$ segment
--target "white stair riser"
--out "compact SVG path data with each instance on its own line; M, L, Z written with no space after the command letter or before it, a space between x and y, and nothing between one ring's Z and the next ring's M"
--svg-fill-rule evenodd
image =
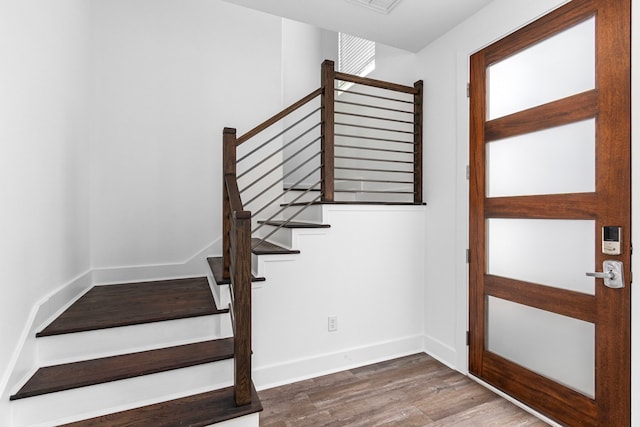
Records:
M56 364L71 362L166 347L200 341L204 341L229 336L221 334L220 326L221 318L229 314L219 314L143 324L43 337L37 338L39 366L50 366Z
M305 209L293 218L293 221L303 222L307 222L322 223L322 205L310 205ZM280 219L289 219L293 215L297 213L303 206L290 206L285 209L280 216Z
M302 203L314 200L318 198L322 194L318 191L310 191L306 192L302 191L295 191L293 190L286 193L284 197L284 202L287 203L293 202L294 203Z
M257 232L259 238L263 238L271 234L267 239L267 241L271 242L283 247L288 248L292 248L292 233L291 229L283 227L278 228L274 226L268 225L263 225Z
M259 427L259 413L252 414L219 423L213 424L206 427L213 427L211 426L220 427Z
M117 381L37 396L13 401L13 426L50 426L85 419L177 398L229 386L233 384L233 359L227 360Z

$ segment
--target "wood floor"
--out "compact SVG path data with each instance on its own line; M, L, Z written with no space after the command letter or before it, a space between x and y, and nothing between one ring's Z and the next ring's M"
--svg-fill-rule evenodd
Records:
M260 416L260 427L380 426L425 427L464 426L474 427L489 426L499 427L508 426L548 426L541 421L459 373L449 368L423 353L258 392L264 409Z

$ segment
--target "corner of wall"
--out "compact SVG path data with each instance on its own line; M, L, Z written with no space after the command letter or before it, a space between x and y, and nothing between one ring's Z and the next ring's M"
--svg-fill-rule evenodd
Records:
M35 370L38 360L38 354L36 342L36 333L43 325L63 311L74 301L87 291L92 285L92 271L88 270L54 290L37 302L30 311L27 322L24 326L18 343L0 384L1 395L0 414L9 418L10 412L8 408L9 396L15 392L15 388L23 382L27 376ZM4 420L0 417L0 425L11 425Z

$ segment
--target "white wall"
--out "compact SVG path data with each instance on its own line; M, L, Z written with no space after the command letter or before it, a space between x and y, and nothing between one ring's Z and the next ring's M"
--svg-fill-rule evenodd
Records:
M253 351L254 383L260 389L418 352L423 348L423 274L424 242L414 237L423 233L424 206L352 206L326 205L322 207L323 216L317 220L332 226L328 229L293 230L292 246L302 252L296 256L260 256L257 275L266 276L266 282L255 282L253 292ZM328 316L338 316L338 331L328 332Z
M468 80L468 59L471 54L562 4L565 0L542 0L534 2L523 0L497 0L430 45L418 54L417 75L425 80L425 197L427 202L425 264L425 324L428 351L463 372L467 371L467 349L464 335L467 328L467 267L465 259L468 237L468 183L465 176L468 162L468 104L465 85ZM633 329L633 396L634 408L632 425L640 425L640 409L638 405L640 390L640 298L635 291L632 309ZM640 157L633 153L634 181L639 179ZM639 207L640 191L636 185L633 192L634 218ZM633 25L640 25L640 12L634 10ZM634 83L634 107L640 98L637 88ZM442 281L441 271L451 272L449 280ZM639 240L640 229L634 227L635 240ZM639 75L637 70L632 78L635 84ZM640 262L637 252L634 256L635 265ZM634 118L639 119L637 109L634 108ZM634 140L638 138L637 131L634 127ZM633 55L634 65L638 60L637 55Z
M180 264L221 237L221 146L223 126L236 127L240 135L281 109L281 19L215 0L94 0L93 5L93 41L94 63L92 103L94 118L92 125L92 266L98 270L131 266Z
M2 288L0 303L0 392L4 389L20 340L36 302L61 285L84 273L89 267L89 202L87 84L89 57L88 3L83 0L1 0L0 6L0 130L0 281ZM8 402L6 394L2 393L0 407L0 424L6 425L2 417L8 415L4 407Z

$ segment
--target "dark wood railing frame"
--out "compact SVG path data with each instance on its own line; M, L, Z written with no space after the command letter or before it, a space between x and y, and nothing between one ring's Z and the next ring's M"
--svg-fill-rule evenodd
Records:
M225 157L223 172L223 228L224 232L223 245L223 275L230 279L230 288L231 298L230 311L234 335L234 397L237 407L252 403L251 355L252 331L251 319L252 307L251 282L251 211L244 211L237 183L235 167L236 163L236 130L232 128L225 128L223 132L223 150Z
M252 398L251 359L252 327L251 323L252 309L251 280L251 212L244 210L237 182L237 147L248 140L286 117L320 95L321 107L321 202L331 202L335 201L334 175L335 79L414 95L414 203L422 204L422 110L423 82L418 80L412 87L336 72L333 61L325 60L321 68L321 87L238 138L234 128L223 128L223 213L222 217L223 229L222 257L223 261L223 278L230 280L231 303L230 308L234 333L234 378L235 402L237 406L250 405Z
M334 202L334 145L335 123L335 80L339 80L372 87L413 95L414 99L414 175L414 204L422 204L423 198L422 166L423 158L422 136L423 118L423 81L421 80L415 82L413 87L344 73L335 71L334 61L326 60L322 63L321 79L322 101L322 128L321 132L322 160L322 202Z

